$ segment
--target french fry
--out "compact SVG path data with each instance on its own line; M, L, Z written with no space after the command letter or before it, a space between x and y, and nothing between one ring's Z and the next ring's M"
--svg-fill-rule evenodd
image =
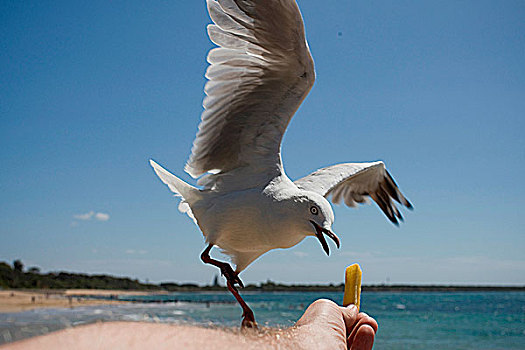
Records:
M345 273L345 288L343 300L343 306L347 306L351 304L357 305L356 306L359 311L360 303L361 286L362 270L358 264L354 264L347 267Z

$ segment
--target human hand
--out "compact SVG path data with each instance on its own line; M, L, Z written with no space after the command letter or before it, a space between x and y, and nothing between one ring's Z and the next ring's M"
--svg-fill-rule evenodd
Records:
M358 313L357 308L353 305L346 307L342 307L329 300L323 299L319 299L310 305L303 315L296 324L294 331L295 338L301 342L302 347L309 349L339 349L362 350L370 350L373 346L375 334L378 329L378 325L375 320L364 313Z

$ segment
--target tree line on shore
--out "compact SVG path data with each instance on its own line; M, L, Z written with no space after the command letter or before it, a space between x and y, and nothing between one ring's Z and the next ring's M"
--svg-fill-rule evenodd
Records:
M0 288L9 289L106 289L152 291L222 291L227 289L218 283L218 277L215 276L214 281L211 285L201 286L191 283L179 283L169 282L157 284L139 282L139 280L122 277L117 277L106 275L93 275L65 272L59 272L41 273L39 267L31 267L24 270L24 264L19 260L15 260L12 266L5 262L0 262ZM305 291L343 291L344 287L343 284L337 285L280 285L269 280L258 285L251 284L246 286L244 290L257 291L296 291L300 290Z
M219 285L217 275L212 284L204 286L191 283L179 283L169 282L157 284L145 283L135 279L98 274L94 275L64 272L57 272L41 273L39 267L32 267L25 269L21 260L15 260L12 266L5 262L0 262L0 289L90 289L123 290L183 292L188 291L225 291L226 287ZM452 291L525 291L525 286L454 286L432 285L382 285L366 285L362 287L363 291L413 291L417 292L426 291L441 291L445 292ZM279 284L269 280L258 284L249 284L242 290L251 291L263 291L284 292L288 291L317 292L344 292L344 284L313 285L295 284Z
M24 271L24 264L19 260L15 260L12 266L5 262L0 262L0 288L47 289L112 289L135 290L158 290L162 289L158 285L142 283L136 279L109 276L107 275L93 275L63 272L59 272L41 273L39 268L32 267Z

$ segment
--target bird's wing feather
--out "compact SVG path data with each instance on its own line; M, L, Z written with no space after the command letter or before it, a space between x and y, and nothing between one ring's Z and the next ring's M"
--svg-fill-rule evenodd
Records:
M366 202L368 195L375 201L392 223L397 224L402 217L394 201L396 201L408 208L412 208L411 204L404 196L391 176L386 169L382 161L366 163L347 163L339 164L320 169L294 182L300 189L316 192L328 198L331 196L333 202L338 204L343 200L347 206L354 207L358 203Z
M216 186L219 179L228 177L227 172L238 171L264 175L248 177L255 181L267 180L281 172L280 144L288 123L313 85L315 77L313 62L306 42L303 21L295 0L207 0L209 14L214 23L208 26L209 38L219 47L211 50L208 55L209 66L206 75L208 81L205 87L206 96L203 102L204 109L196 138L185 170L194 177L209 173L201 183L208 187Z

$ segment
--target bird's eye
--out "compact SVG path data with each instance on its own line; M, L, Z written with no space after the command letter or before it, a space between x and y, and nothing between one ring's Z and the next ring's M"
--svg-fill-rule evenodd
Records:
M310 212L314 215L317 215L319 211L317 207L313 206L310 208Z

